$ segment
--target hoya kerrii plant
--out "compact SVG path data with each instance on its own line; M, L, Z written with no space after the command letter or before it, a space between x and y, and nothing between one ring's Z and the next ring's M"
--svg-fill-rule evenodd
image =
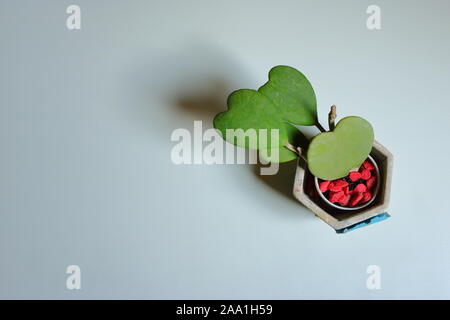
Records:
M369 192L367 185L361 177L362 170L367 175L367 169L374 183L374 166L368 158L374 142L374 133L371 124L363 118L355 116L350 116L343 118L335 125L336 113L336 107L332 106L328 118L329 132L318 121L316 96L311 84L303 74L294 68L287 66L276 66L269 71L269 80L257 90L249 89L241 89L231 93L227 100L228 110L217 114L214 120L214 126L225 140L238 146L253 149L258 149L261 156L271 161L285 162L293 160L300 156L306 161L309 171L316 177L320 184L320 190L328 195L329 202L336 202L343 206L347 206L350 200L351 192L355 193L352 199L354 206L364 198L365 202L369 198L365 192ZM246 139L237 139L235 135L227 134L227 129L241 130L253 129L258 132L262 129L269 131L273 129L278 129L278 141L253 141ZM321 132L314 136L307 145L300 146L297 142L299 136L304 136L296 125L303 126L316 126ZM270 157L276 147L279 159L274 159ZM350 177L349 172L359 172L355 174ZM363 191L362 183L366 186Z

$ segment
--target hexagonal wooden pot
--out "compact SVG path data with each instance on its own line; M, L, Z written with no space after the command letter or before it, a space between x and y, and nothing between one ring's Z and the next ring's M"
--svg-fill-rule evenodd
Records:
M379 191L376 198L371 205L360 210L352 211L346 211L337 209L330 206L324 201L320 197L314 185L314 177L308 170L306 165L302 159L299 159L295 177L293 193L296 199L297 199L317 216L328 224L338 232L340 233L381 220L389 216L386 212L389 203L392 177L393 163L393 155L383 146L379 142L374 141L371 155L377 163L380 169L381 183Z

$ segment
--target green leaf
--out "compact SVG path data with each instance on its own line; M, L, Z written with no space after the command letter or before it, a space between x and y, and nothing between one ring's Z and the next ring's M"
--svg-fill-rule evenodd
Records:
M286 141L292 141L298 133L297 129L283 120L280 115L277 109L267 97L255 90L245 89L234 91L228 98L228 110L217 115L214 119L214 126L221 134L224 139L229 142L238 146L253 149L259 149L262 157L271 161L284 162L295 159L297 155L283 146ZM279 135L277 141L271 141L270 137L272 129L277 129ZM279 159L270 159L273 150L279 151ZM261 129L266 129L266 139L263 138L263 133ZM227 134L227 129L233 129L234 131ZM253 140L248 138L256 135Z
M351 116L340 120L333 131L321 133L315 136L310 143L307 153L308 168L313 175L324 180L332 180L344 177L355 167L359 167L371 152L374 139L374 133L371 124L367 121L359 117Z
M269 71L269 81L257 90L268 97L275 105L282 114L282 118L287 121L294 124L308 126L315 125L317 118L317 105L315 93L308 79L300 71L288 66L276 66Z

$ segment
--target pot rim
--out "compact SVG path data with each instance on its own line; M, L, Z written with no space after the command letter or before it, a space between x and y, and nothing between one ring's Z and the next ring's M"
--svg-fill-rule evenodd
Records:
M380 171L378 166L376 162L371 155L368 155L368 159L371 161L375 168L377 183L371 199L367 202L360 206L354 207L343 207L335 204L329 201L323 194L320 190L319 183L319 179L315 176L314 175L315 186L320 196L325 202L327 204L337 209L341 210L352 211L361 209L366 207L370 205L375 199L378 193L380 185Z

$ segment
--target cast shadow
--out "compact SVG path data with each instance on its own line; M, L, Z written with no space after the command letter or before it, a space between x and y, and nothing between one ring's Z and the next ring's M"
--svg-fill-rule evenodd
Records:
M220 48L203 44L180 49L176 53L160 54L160 58L153 58L151 62L143 63L137 68L139 76L134 78L135 88L139 94L137 100L140 107L135 109L135 119L143 123L144 127L153 129L153 133L166 135L163 130L169 131L178 127L191 128L194 120L203 120L203 129L212 128L213 119L216 114L227 109L227 98L230 93L240 88L258 88L266 79L255 80L237 60ZM278 174L263 177L260 173L261 164L247 166L254 176L262 183L278 194L298 204L292 193L297 161L292 161L280 164ZM172 128L163 129L156 131L155 127L163 127L162 122L155 123L153 119L161 117L162 113L171 124ZM156 102L155 105L165 106L165 108L152 108L148 106L148 101Z
M226 83L217 75L216 81L210 82L209 88L203 92L197 92L181 96L176 99L176 106L179 111L193 114L198 119L203 120L207 124L203 127L212 127L212 122L215 115L226 110L226 96L234 90L229 88ZM260 164L250 165L250 169L257 179L264 184L277 193L292 201L297 202L292 193L295 174L298 161L294 160L286 163L280 163L278 172L274 175L260 175L261 169L264 165ZM303 137L299 136L296 141L296 145L305 145Z
M226 96L233 91L217 76L217 80L213 82L211 89L193 94L181 96L176 100L176 105L179 111L193 114L197 118L207 122L207 126L212 127L212 121L216 114L226 110ZM297 165L297 161L294 160L286 163L280 163L278 172L274 175L260 175L261 169L264 165L260 164L250 165L250 169L257 179L262 183L267 186L275 192L294 202L298 203L292 194L294 179Z
M259 163L253 166L253 173L258 179L276 192L289 199L297 203L301 203L294 198L293 193L293 188L295 176L298 164L298 160L293 160L288 162L283 163L279 163L279 168L277 174L273 175L261 175L261 169L265 166ZM306 152L309 142L308 138L299 131L294 139L293 144L301 147L303 152Z
M292 201L296 202L300 204L293 196L293 187L295 174L297 166L297 161L294 160L289 162L279 164L279 169L276 175L261 175L261 168L265 166L260 164L252 165L252 169L253 173L258 180L267 186L275 192Z
M196 92L185 93L175 98L174 104L177 110L176 111L183 114L187 113L193 115L196 120L201 120L206 123L206 127L211 128L213 119L214 119L215 115L226 110L226 97L232 90L226 80L220 77L220 75L216 75L215 79L208 81L203 89Z

